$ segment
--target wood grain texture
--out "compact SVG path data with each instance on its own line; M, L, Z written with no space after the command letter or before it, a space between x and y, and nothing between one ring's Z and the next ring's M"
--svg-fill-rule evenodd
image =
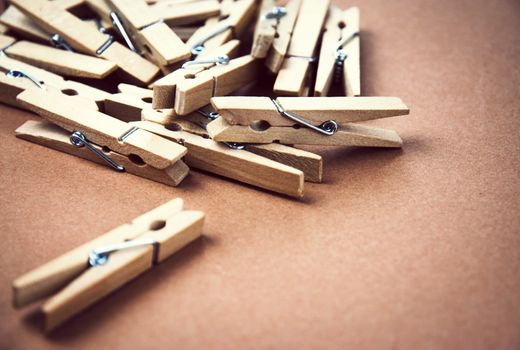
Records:
M184 159L190 167L206 171L261 188L299 198L303 196L304 186L304 175L302 171L244 150L237 150L203 137L182 131L172 131L182 129L174 123L166 127L152 122L137 122L132 124L177 142L181 141L188 149L188 153Z
M286 57L280 70L274 86L274 91L279 94L293 96L302 96L306 82L307 74L310 64L305 58L309 58L314 57L316 48L320 37L322 28L326 18L330 2L329 0L325 1L303 0L294 29L291 41L287 53L288 57Z
M409 114L409 109L400 98L393 97L280 97L275 100L285 111L317 125L332 119L340 124L378 119L405 115ZM256 121L266 121L272 126L291 126L297 123L281 115L270 98L266 97L223 96L211 98L211 103L214 109L229 123L247 126Z
M108 37L95 29L89 24L82 21L78 18L51 2L45 1L42 2L29 0L13 0L12 4L29 17L42 28L48 32L60 34L73 48L83 53L92 55L96 55L96 51L107 41ZM154 65L128 49L117 42L114 42L99 56L112 61L122 70L132 78L143 84L148 84L159 71L158 67Z
M10 47L5 51L9 56L19 60L45 69L58 74L73 77L102 79L117 69L117 65L115 63L102 59L82 54L67 51L27 41L20 41Z
M48 43L50 35L42 29L37 25L29 18L14 6L9 6L4 12L0 14L0 22L7 27L7 28L18 36L30 40L41 43Z
M213 68L215 64L204 64L191 66L184 69L179 69L159 79L153 83L153 101L152 99L153 108L157 109L174 108L177 85L188 79L196 75L204 70ZM206 50L197 57L201 60L212 59L220 55L226 55L231 58L237 56L240 42L237 40L232 40L217 48Z
M352 146L367 147L402 148L402 140L395 131L375 128L356 124L348 124L340 125L337 132L332 136L328 136L320 134L310 129L302 127L295 128L286 126L273 126L261 131L255 130L248 126L232 125L227 123L224 118L219 118L208 124L208 131L212 139L216 141L223 142L255 143L266 144L276 142L283 144L294 145Z
M188 114L208 104L212 97L227 95L253 82L257 79L258 68L257 61L252 57L248 55L231 60L228 65L220 65L203 71L195 75L194 79L187 79L177 84L175 98L175 110L177 114L182 115Z
M143 130L136 130L131 136L120 142L118 138L126 133L132 127L127 123L119 120L102 113L85 109L81 105L77 105L65 96L61 96L55 93L31 89L23 92L17 97L18 101L27 108L55 124L71 132L80 130L88 140L100 146L106 146L116 152L127 156L133 154L137 155L146 163L158 169L164 169L171 166L185 155L187 151L185 147L171 142Z
M15 131L16 137L50 148L82 158L102 165L108 166L105 161L91 151L84 147L78 148L70 143L70 133L53 124L43 121L27 121ZM137 163L131 158L93 144L93 147L104 153L114 161L125 168L125 172L170 186L176 186L180 184L184 178L188 175L189 169L183 161L178 161L168 168L161 170L155 168L147 164Z
M218 16L220 13L220 3L216 0L204 0L200 1L184 2L180 3L173 1L160 1L150 6L151 10L158 16L164 19L165 23L171 26L182 26L198 22L214 16Z
M264 63L271 73L277 74L280 70L284 61L292 36L294 27L301 5L301 0L291 0L286 4L287 15L280 20L276 29L277 36L274 40L270 51Z
M160 23L161 19L149 6L144 0L107 0L110 5L121 18L124 24L140 50L144 53L145 57L153 61L160 66L168 66L184 60L191 56L189 49L168 25L164 23Z

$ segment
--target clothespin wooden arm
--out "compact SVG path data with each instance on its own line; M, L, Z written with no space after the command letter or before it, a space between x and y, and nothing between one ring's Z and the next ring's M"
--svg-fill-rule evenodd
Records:
M409 114L409 109L399 98L391 97L311 97L281 97L275 100L285 111L301 118L314 124L320 124L331 119L341 124L384 118ZM212 97L211 102L213 107L229 124L248 125L259 120L268 122L270 126L291 126L297 124L294 120L282 116L272 100L266 97L223 96L225 97Z
M206 69L209 69L215 65L213 63L191 66L191 68L185 69L179 69L169 74L153 83L153 99L152 103L154 109L174 108L175 104L176 86L183 81L201 72ZM232 40L219 47L203 51L197 58L197 60L209 60L225 55L231 58L235 57L238 53L240 41L236 40Z
M71 132L80 131L90 141L101 146L105 146L121 154L138 156L146 163L158 169L164 169L172 165L183 157L187 151L183 146L172 143L162 138L142 130L134 130L129 134L131 127L126 123L99 112L87 110L76 104L65 96L61 96L55 93L31 89L23 92L16 98L25 107L57 125Z
M158 67L144 59L135 53L127 49L107 35L103 34L78 18L57 6L50 1L18 0L13 0L11 3L28 16L41 27L48 32L58 34L71 46L80 52L101 57L114 62L130 78L142 83L148 84L159 71Z
M188 24L195 23L220 14L220 3L216 0L206 0L187 2L182 2L163 0L150 5L151 10L158 16L164 18L165 23L171 26L183 26Z
M191 56L190 50L174 32L163 22L162 17L156 15L146 3L144 0L106 0L115 10L117 15L122 17L125 30L129 30L137 45L145 55L161 66L167 66L186 59Z
M90 150L84 147L79 148L72 144L70 138L70 133L54 124L44 121L37 121L29 120L15 130L16 137L34 143L91 161L102 165L109 166L106 161ZM105 149L92 143L92 147L106 155L113 161L124 168L125 172L171 186L178 186L189 173L189 169L183 161L178 161L170 167L162 170L153 167L143 163L131 157L125 156L113 151Z
M227 145L217 143L209 139L182 131L181 127L175 122L166 127L152 122L136 122L132 124L172 140L181 141L189 150L185 160L189 166L243 182L255 186L294 197L299 198L303 196L304 183L304 175L302 171L241 149L234 149Z
M253 82L257 79L258 67L257 62L252 56L243 56L230 61L227 65L217 66L199 73L192 79L187 79L177 85L175 99L175 110L177 114L182 115L188 114L208 104L213 96L220 96L227 95L232 92Z

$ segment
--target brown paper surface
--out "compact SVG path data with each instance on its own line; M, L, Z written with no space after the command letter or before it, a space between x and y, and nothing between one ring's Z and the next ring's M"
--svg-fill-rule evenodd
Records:
M0 349L11 349L311 349L512 349L520 347L520 156L520 2L515 0L399 1L369 0L351 4L360 6L362 17L362 71L364 96L399 96L411 107L411 115L371 123L397 130L405 142L403 150L369 150L350 148L316 148L325 160L325 184L306 184L305 200L297 201L195 171L176 189L127 174L120 174L102 166L14 138L14 130L33 115L0 105ZM187 208L206 211L205 237L94 306L46 338L38 331L31 313L37 305L18 312L10 307L11 281L19 275L175 197L184 197ZM347 1L335 1L344 9Z

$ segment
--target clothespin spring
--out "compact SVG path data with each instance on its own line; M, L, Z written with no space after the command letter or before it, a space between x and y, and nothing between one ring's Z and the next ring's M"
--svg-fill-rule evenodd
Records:
M62 49L70 52L74 52L74 49L58 34L54 34L50 39L50 43L51 43L53 47Z
M89 255L88 260L89 266L94 267L100 266L106 264L108 260L110 254L117 251L126 250L150 245L154 248L152 261L154 265L157 263L158 255L158 242L154 240L150 239L143 238L143 239L132 240L107 246L105 247L93 250Z
M130 37L126 31L122 23L122 22L116 12L112 11L109 15L113 25L114 25L122 37L129 48L131 50L136 53L140 53L133 43Z
M26 78L28 79L37 86L43 90L46 90L46 88L43 84L45 83L42 81L40 81L29 74L20 70L10 69L5 73L7 77L16 78Z
M360 34L357 32L352 32L340 40L337 45L334 51L335 58L334 77L334 81L337 83L341 82L343 75L344 63L348 56L346 52L342 48L348 43Z
M278 104L276 100L271 100L277 109L280 114L281 115L288 118L317 132L327 136L331 136L335 134L338 130L338 126L337 122L333 120L326 121L321 124L322 125L316 126L297 116L291 114L285 111L282 106Z
M206 64L226 65L229 64L230 60L229 56L225 55L220 55L213 58L215 59L209 60L196 60L188 61L183 64L181 68L184 69L188 67L188 66Z
M78 131L76 131L71 134L70 139L71 144L79 148L84 147L84 146L104 160L109 166L118 171L125 171L124 167L114 161L109 157L102 152L95 148L86 138L84 134Z

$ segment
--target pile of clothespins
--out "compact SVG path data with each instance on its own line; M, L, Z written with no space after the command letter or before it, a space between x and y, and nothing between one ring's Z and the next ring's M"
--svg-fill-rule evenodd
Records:
M46 121L28 121L16 130L17 137L176 187L187 175L190 167L219 175L275 192L301 198L304 193L304 181L321 182L323 165L321 156L293 147L297 145L359 146L368 147L401 147L402 141L396 132L353 123L409 114L408 107L397 97L360 97L360 51L359 12L356 7L342 11L327 0L288 0L282 5L274 0L11 0L7 8L0 16L0 71L0 101L38 114ZM266 81L270 90L262 96L252 96L255 86L262 85L265 89Z

